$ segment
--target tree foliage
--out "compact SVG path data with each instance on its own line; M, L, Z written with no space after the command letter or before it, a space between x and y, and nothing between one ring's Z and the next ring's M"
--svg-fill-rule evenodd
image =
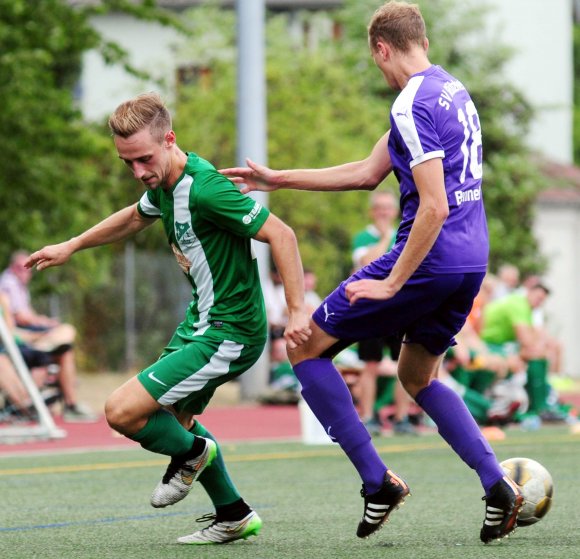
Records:
M346 0L343 7L332 15L342 23L341 40L321 40L314 49L287 33L288 15L269 16L267 27L268 162L273 168L324 167L367 157L378 138L388 129L388 110L397 93L389 90L368 53L366 26L377 4L375 0ZM459 2L455 0L438 0L422 4L431 43L429 57L466 83L478 107L484 133L484 187L491 239L491 269L495 270L502 262L512 262L520 266L524 273L538 270L542 265L531 229L535 197L542 185L540 173L533 163L523 140L533 114L529 104L518 90L507 82L501 70L511 54L510 49L494 42L494 49L481 48L482 44L496 39L483 33L483 21L489 8L479 2ZM203 63L212 67L211 77L207 81L191 83L181 89L177 109L184 130L179 133L201 154L220 166L230 166L235 159L235 50L232 15L209 6L201 18L197 8L189 13L190 21L203 21L220 56L213 58L204 50ZM321 292L327 292L350 271L350 239L367 221L367 196L363 193L308 193L282 191L270 194L269 203L272 210L294 227L297 232L305 265L318 273ZM204 29L199 28L189 52L195 53L205 41ZM397 187L390 177L382 188ZM313 15L301 14L303 19L312 21Z
M5 267L11 252L17 249L33 250L72 237L137 197L138 186L120 165L115 164L116 154L105 124L88 124L84 122L75 100L75 89L79 79L83 54L90 49L97 49L108 62L123 65L128 72L145 75L128 63L126 53L112 42L104 40L90 24L89 16L114 10L170 24L171 18L155 8L152 0L136 3L131 0L104 0L87 8L75 7L69 0L0 0L0 97L2 104L0 115L0 187L4 202L0 207L0 266ZM30 284L36 295L44 291L67 293L68 307L74 308L81 338L94 322L85 313L98 304L99 291L112 282L112 256L120 247L115 246L77 254L66 268L54 268L40 275Z
M3 105L0 115L0 169L0 186L5 202L0 208L0 262L7 262L10 252L18 248L33 249L77 234L124 202L127 180L120 177L120 167L112 165L114 149L105 125L90 125L84 122L75 101L75 88L79 79L83 54L90 49L99 49L107 61L123 64L128 71L138 71L130 66L122 49L103 39L90 24L89 16L111 10L125 11L139 17L162 17L151 0L146 0L139 5L127 0L104 0L99 4L85 9L74 7L66 0L0 0L0 95ZM106 260L89 252L76 257L65 275L81 288L87 288L108 279ZM57 269L47 273L35 286L49 280L54 285L66 286ZM163 22L170 22L164 15Z
M97 48L107 62L123 65L127 71L144 76L143 69L130 67L125 51L95 32L88 18L114 10L174 26L189 32L179 59L192 63L191 81L178 87L175 108L175 126L181 147L195 151L221 168L236 163L236 76L235 11L220 9L215 1L179 15L179 24L165 11L157 9L155 0L102 0L82 8L67 0L0 0L0 97L4 103L0 116L0 186L5 198L0 210L0 261L6 263L9 253L16 248L32 249L73 236L120 207L134 201L140 189L122 167L115 164L116 156L105 123L86 124L74 99L84 52ZM269 13L267 25L268 164L276 168L321 167L364 158L388 127L388 111L394 97L370 58L365 27L377 4L375 0L348 0L332 15L342 23L342 37L323 37L314 45L289 32L288 15ZM532 112L524 97L502 77L502 68L510 53L495 42L493 48L481 48L480 37L486 7L479 1L435 0L422 4L431 40L431 61L444 66L466 83L478 106L484 132L485 192L492 243L492 270L502 261L515 262L526 272L537 268L536 245L531 233L533 203L541 179L523 142ZM268 205L297 230L305 265L318 272L320 293L326 293L350 272L350 239L367 222L367 193L305 193L285 191L271 194ZM107 320L122 320L122 306L115 303L121 295L111 257L120 249L119 245L78 254L67 267L42 273L33 286L71 292L79 318L76 322L91 337L95 324L102 334ZM305 12L291 16L306 27L324 29L325 17ZM137 237L138 246L158 247L162 236L156 233ZM104 312L107 299L116 304L115 313ZM139 294L142 300L154 296L154 287ZM381 188L397 188L391 176ZM115 334L111 333L110 344L118 353Z

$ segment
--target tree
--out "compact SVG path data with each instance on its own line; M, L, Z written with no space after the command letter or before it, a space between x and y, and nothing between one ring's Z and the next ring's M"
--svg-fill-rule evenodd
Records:
M2 24L0 36L0 97L3 101L0 122L3 133L0 137L0 186L5 202L0 208L0 261L6 262L11 251L18 248L35 248L40 243L54 242L83 230L89 217L92 221L110 213L126 196L122 187L128 181L120 178L120 169L111 166L114 149L104 124L90 125L84 122L75 102L75 87L79 78L83 53L90 49L99 49L107 61L124 65L130 71L138 71L127 64L123 51L113 43L105 41L90 25L89 15L115 8L145 18L160 17L167 21L149 0L137 5L127 0L105 0L96 8L75 8L66 0L0 0L0 20ZM76 258L67 272L68 277L74 269L76 284L86 288L107 277L102 258L86 253ZM46 274L45 278L55 277L56 271Z
M322 40L314 50L300 43L287 33L288 15L269 16L267 24L268 163L274 168L321 167L366 157L376 141L388 127L388 112L395 95L381 78L369 54L365 28L376 6L375 0L346 0L343 7L332 15L343 24L340 40ZM537 258L537 245L531 231L535 198L542 185L541 177L523 140L533 114L529 105L519 91L507 83L501 70L512 52L496 43L493 49L482 49L481 29L488 7L478 2L459 2L455 0L438 0L422 5L431 40L430 59L444 66L467 84L478 108L484 132L484 187L491 239L491 269L495 270L503 262L512 262L521 267L523 273L537 271L544 264ZM235 46L233 32L233 12L223 12L213 5L201 16L196 9L190 12L191 23L202 20L219 57L204 51L203 66L211 69L210 77L181 87L177 106L178 120L184 128L180 136L218 166L229 166L235 161ZM350 272L350 241L352 234L367 222L367 196L359 192L335 194L283 191L270 194L269 203L272 210L294 227L297 232L305 265L317 271L320 291L325 293ZM201 27L189 51L194 54L207 39ZM381 188L395 188L395 180L390 177ZM312 20L312 15L304 13L301 18Z
M111 164L116 160L113 143L104 123L93 125L84 122L75 101L75 87L79 78L83 54L90 49L98 49L107 62L123 65L130 72L145 75L128 64L124 51L114 43L104 40L90 24L89 16L111 10L121 11L170 25L173 19L156 8L154 1L105 0L85 8L73 6L69 0L0 0L0 97L2 104L0 115L0 190L4 196L0 209L0 262L5 265L11 252L16 249L33 249L71 237L127 203L129 192L137 193L135 184L120 165ZM103 305L98 297L103 286L113 283L111 257L119 247L110 247L97 251L87 251L76 255L65 269L52 269L40 275L32 284L35 294L44 291L67 292L71 309L75 309L73 322L83 331L95 324L94 315L86 317L85 310Z
M180 26L152 0L102 0L81 8L66 0L0 0L0 97L3 101L0 142L1 186L5 202L0 208L0 258L5 262L13 248L30 249L74 235L116 209L134 201L138 190L132 178L118 165L105 123L86 124L76 105L74 93L84 52L97 48L109 63L121 64L129 71L143 76L140 69L131 68L123 51L113 42L106 42L91 26L88 17L114 9L190 31L181 58L191 63L190 82L178 86L175 123L182 147L193 149L218 166L229 166L235 161L236 89L235 11L219 9L215 2L180 15ZM288 15L269 14L267 25L268 135L269 163L274 167L321 167L365 157L388 126L388 110L394 98L371 61L366 40L366 25L376 6L375 0L348 0L332 15L342 23L341 39L323 38L314 49L288 34ZM435 0L422 5L432 40L431 57L467 83L480 111L485 141L485 190L492 244L492 270L503 260L518 264L524 273L538 268L535 242L530 231L534 201L540 178L522 141L532 113L521 93L506 84L500 71L510 52L494 43L494 49L480 49L477 38L486 9L481 3ZM271 194L269 207L297 230L305 265L318 272L320 293L326 293L350 272L350 238L367 220L367 195L359 192L332 194L284 191ZM91 347L87 353L104 362L121 351L119 331L110 329L110 322L123 322L122 307L114 303L121 297L112 257L122 249L120 245L79 253L65 269L50 270L35 281L33 287L70 292L69 303ZM160 247L162 236L144 234L135 239L138 247ZM140 285L142 299L154 298L164 285ZM326 17L304 12L297 16L312 28ZM380 188L397 188L392 176Z
M363 80L352 74L342 62L335 43L325 40L315 49L306 49L288 35L288 15L270 15L267 21L267 62L268 148L270 165L279 168L299 166L324 166L367 155L376 139L383 133L387 117L383 100L365 97ZM179 88L176 123L180 143L193 149L219 167L232 165L236 157L235 60L234 13L221 10L214 5L189 11L187 27L194 28L197 22L203 21L205 30L210 30L215 56L204 52L198 61L193 54L189 57L194 66L211 68L211 73ZM348 274L352 265L350 257L351 235L365 223L368 204L366 196L354 192L332 195L317 193L306 195L290 191L271 193L269 200L270 209L295 228L299 238L304 265L318 272L320 292L326 292L333 288L338 279ZM201 28L198 33L193 32L187 51L196 54L207 40ZM302 18L312 18L309 14L303 13Z

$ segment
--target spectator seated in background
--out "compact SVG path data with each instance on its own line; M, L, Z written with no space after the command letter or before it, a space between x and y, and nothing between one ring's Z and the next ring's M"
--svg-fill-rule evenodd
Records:
M422 421L423 411L413 402L408 402L408 396L397 377L397 361L386 354L377 364L376 373L376 396L373 402L373 413L377 419L380 431L374 434L381 434L383 428L390 426L394 435L419 435L417 427ZM350 391L357 410L360 414L366 387L361 383L365 370L366 364L358 355L358 350L351 348L347 348L339 353L335 358L334 363L344 379Z
M0 394L3 398L3 405L0 409L0 422L12 421L17 418L33 419L33 412L30 408L31 401L28 392L23 384L10 359L4 352L4 348L0 344Z
M276 336L270 340L270 375L269 384L265 391L259 397L259 401L264 404L275 404L279 405L290 404L297 404L300 398L300 386L287 356L286 347L286 342L283 336Z
M532 309L532 322L534 329L538 331L545 343L545 351L548 362L548 369L550 373L562 374L562 361L563 347L561 342L547 330L547 320L545 314L545 308L543 305ZM525 293L528 288L538 283L541 283L541 278L536 275L530 275L525 277L519 289L520 293Z
M536 328L533 323L533 310L541 307L550 292L544 284L537 280L527 285L523 291L517 290L510 294L488 303L483 311L483 325L481 336L490 351L506 357L519 357L522 361L527 380L525 385L529 400L529 414L535 414L545 421L562 421L566 419L566 410L556 405L550 405L548 399L551 390L548 381L548 366L549 340L544 329Z
M269 325L270 351L270 375L269 384L265 391L259 396L259 402L266 404L297 404L300 398L300 385L295 375L287 355L285 339L283 337L284 331L288 318L288 312L283 287L279 273L274 270L271 275L271 281L263 287L266 309ZM304 268L305 303L306 311L310 314L321 304L322 300L316 291L317 277L314 271Z
M2 406L0 410L0 421L31 420L35 419L36 413L32 406L30 395L7 353L1 339L0 342L0 396L2 396ZM45 365L49 363L49 358L39 351L31 349L15 337L15 341L23 356L25 362L31 370L32 377L42 396L48 405L54 402L61 395L59 390L46 386L47 373ZM14 333L14 326L6 297L0 292L0 313L9 331ZM28 363L24 356L28 355Z
M25 361L30 368L42 367L53 364L59 367L58 384L62 392L63 404L63 420L72 422L95 421L97 417L83 405L78 402L76 394L77 374L74 350L75 329L70 325L62 323L55 319L38 313L32 307L28 285L32 276L32 271L24 266L29 254L24 251L15 251L12 256L9 267L0 275L0 292L6 296L10 314L15 325L15 334L19 339L19 345Z
M322 299L316 290L317 284L317 277L314 271L304 267L304 279L305 299L305 303L307 310L310 314L314 312L322 302Z
M516 291L520 285L520 272L518 267L512 264L507 263L499 266L493 287L492 299L499 299Z
M528 397L524 386L526 381L525 366L518 355L505 356L490 352L475 330L472 321L468 319L456 338L457 345L449 350L445 359L445 371L449 373L451 378L443 381L461 395L472 414L480 425L504 425L514 420L516 413L524 413L528 407Z
M397 362L400 353L401 341L396 335L362 340L357 345L359 358L364 365L358 377L357 387L359 404L358 409L362 421L371 435L379 435L382 429L381 418L378 412L383 407L383 403L394 399L396 413L393 429L396 434L418 434L409 419L409 411L412 401L395 375L388 379L380 370L390 360ZM352 260L354 269L357 270L369 264L391 249L396 240L399 210L399 203L393 192L377 190L369 195L369 215L372 221L352 238ZM384 358L388 359L383 363Z

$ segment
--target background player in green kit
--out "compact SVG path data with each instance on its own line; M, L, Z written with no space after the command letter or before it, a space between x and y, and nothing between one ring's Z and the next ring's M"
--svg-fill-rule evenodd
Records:
M169 112L158 95L152 93L141 95L120 105L108 120L119 157L147 188L140 201L113 214L80 235L62 243L45 247L31 255L26 264L39 270L65 263L76 251L121 240L144 229L160 218L177 261L192 286L193 299L182 322L156 362L118 388L107 400L104 412L111 427L150 451L171 456L170 466L150 497L154 508L173 504L186 497L195 479L200 481L217 509L213 524L177 541L188 544L225 543L257 534L263 522L241 497L227 472L220 449L213 437L194 416L201 413L218 386L248 370L259 358L266 342L267 324L256 259L251 246L251 238L270 243L272 256L283 281L289 314L285 335L289 348L300 346L310 335L309 316L305 309L302 265L294 232L259 203L244 195L209 163L193 153L183 152L177 145Z

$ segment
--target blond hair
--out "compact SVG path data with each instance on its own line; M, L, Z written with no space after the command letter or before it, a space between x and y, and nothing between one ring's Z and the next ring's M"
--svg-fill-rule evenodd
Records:
M156 92L142 94L119 105L110 117L108 123L110 129L113 135L127 138L147 127L150 129L152 136L161 142L166 134L172 127L172 123L170 114L160 96Z
M390 1L376 10L369 24L368 29L369 45L374 50L378 42L382 41L388 43L395 49L402 52L408 51L411 44L417 44L422 47L426 38L426 26L418 5L397 1Z

